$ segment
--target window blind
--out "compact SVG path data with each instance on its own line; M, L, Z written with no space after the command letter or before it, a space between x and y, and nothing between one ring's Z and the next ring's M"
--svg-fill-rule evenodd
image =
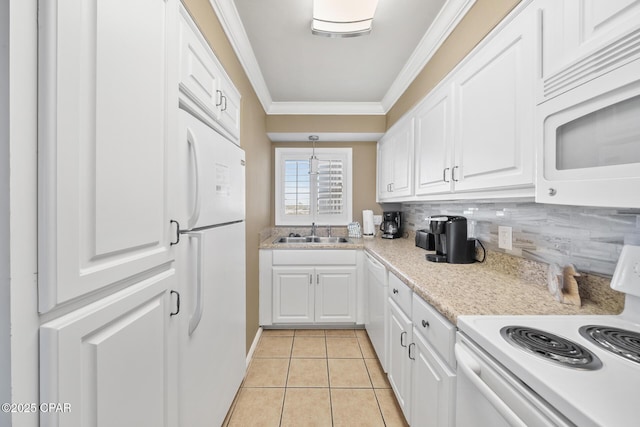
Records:
M342 215L344 208L344 199L343 195L344 179L344 168L342 160L320 160L318 165L317 184L317 214L322 215Z

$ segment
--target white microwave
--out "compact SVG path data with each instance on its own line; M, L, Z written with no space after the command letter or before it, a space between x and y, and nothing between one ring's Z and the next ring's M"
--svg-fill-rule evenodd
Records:
M536 201L542 203L633 208L640 208L640 59L637 59L539 105L536 112L537 148Z

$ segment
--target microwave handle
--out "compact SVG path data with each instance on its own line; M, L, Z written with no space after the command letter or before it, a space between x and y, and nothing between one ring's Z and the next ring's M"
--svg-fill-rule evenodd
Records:
M476 389L481 393L511 426L524 427L528 427L509 407L481 378L481 367L467 351L459 344L455 344L454 350L458 366Z
M187 130L187 143L192 147L195 173L195 201L193 210L187 225L187 229L192 229L199 219L201 208L201 178L200 174L201 170L199 163L198 145L195 137L189 128Z

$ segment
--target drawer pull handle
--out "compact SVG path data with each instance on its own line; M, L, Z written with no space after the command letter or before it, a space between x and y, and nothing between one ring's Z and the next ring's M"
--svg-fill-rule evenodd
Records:
M422 322L421 322L423 327L426 328L430 326L428 321L424 320L422 320Z
M393 294L398 294L398 289L394 288L393 290Z
M404 342L404 336L408 335L407 334L406 330L405 332L402 332L400 336L400 342L401 346L406 348L407 346Z
M411 343L408 348L408 355L409 359L413 360L413 361L417 360L415 359L415 355L414 354L412 358L412 350L411 352L412 346L415 348L415 343Z

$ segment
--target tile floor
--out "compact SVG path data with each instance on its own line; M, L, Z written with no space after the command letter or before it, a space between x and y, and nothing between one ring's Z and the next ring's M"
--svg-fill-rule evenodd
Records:
M243 383L224 425L230 427L269 426L367 426L407 426L384 372L381 368L365 330L264 330Z

